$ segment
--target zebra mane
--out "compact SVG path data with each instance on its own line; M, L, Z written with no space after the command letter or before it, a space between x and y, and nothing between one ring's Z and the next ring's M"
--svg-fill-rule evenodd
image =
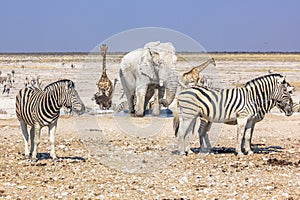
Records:
M44 90L46 90L56 85L58 85L62 83L71 83L73 88L74 86L74 82L68 79L61 79L63 80L59 80L51 83L46 86L45 86Z
M269 74L264 76L258 77L249 81L245 84L245 87L249 86L251 83L254 83L260 80L264 79L268 77L277 77L281 78L284 77L280 74L276 73L274 74Z

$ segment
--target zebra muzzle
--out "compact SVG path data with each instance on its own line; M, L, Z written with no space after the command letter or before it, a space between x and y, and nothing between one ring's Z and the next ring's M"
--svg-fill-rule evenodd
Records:
M291 116L293 113L292 107L288 107L284 109L286 117L287 116Z
M81 115L85 112L85 105L83 104L79 106L77 104L77 106L73 108L73 110L76 114Z
M67 107L66 110L69 114L70 113L72 112L72 108L71 107Z

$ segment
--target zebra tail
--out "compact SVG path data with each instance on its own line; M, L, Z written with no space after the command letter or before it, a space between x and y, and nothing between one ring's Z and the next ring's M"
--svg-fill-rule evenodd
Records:
M173 129L175 132L175 137L177 137L179 126L180 121L179 121L178 106L178 98L177 100L173 114L174 114L173 121Z

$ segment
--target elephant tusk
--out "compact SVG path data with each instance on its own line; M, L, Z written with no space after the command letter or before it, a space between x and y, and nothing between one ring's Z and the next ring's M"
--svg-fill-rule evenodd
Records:
M189 88L188 87L188 86L183 83L184 82L178 81L181 86L185 89Z
M161 87L164 86L164 81L160 80L159 83L159 84Z

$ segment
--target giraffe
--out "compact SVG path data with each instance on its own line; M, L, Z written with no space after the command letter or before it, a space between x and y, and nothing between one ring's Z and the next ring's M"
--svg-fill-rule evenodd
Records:
M96 93L92 99L96 101L96 104L98 104L100 108L100 109L105 110L109 109L112 105L112 101L113 93L114 93L116 84L118 80L116 77L114 80L113 89L112 95L108 96L102 91L102 93L98 92Z
M189 83L194 83L192 84L197 85L199 81L206 81L201 79L203 78L200 77L200 72L204 70L209 64L213 64L215 67L216 65L214 58L212 58L210 59L198 66L194 67L190 70L182 75L182 80L181 82L186 86L188 86Z
M112 103L113 92L117 81L117 79L116 78L113 85L112 82L109 78L106 71L106 58L107 50L108 48L106 44L103 44L100 48L101 54L103 57L103 61L102 74L97 84L98 88L98 92L95 94L93 99L95 99L97 104L99 105L100 109L108 109L111 107Z
M108 97L110 97L112 94L113 90L113 86L112 82L107 75L106 70L106 55L108 47L107 48L106 44L103 44L100 48L102 56L103 56L103 63L102 74L97 84L98 86L98 91L100 95L104 94Z

